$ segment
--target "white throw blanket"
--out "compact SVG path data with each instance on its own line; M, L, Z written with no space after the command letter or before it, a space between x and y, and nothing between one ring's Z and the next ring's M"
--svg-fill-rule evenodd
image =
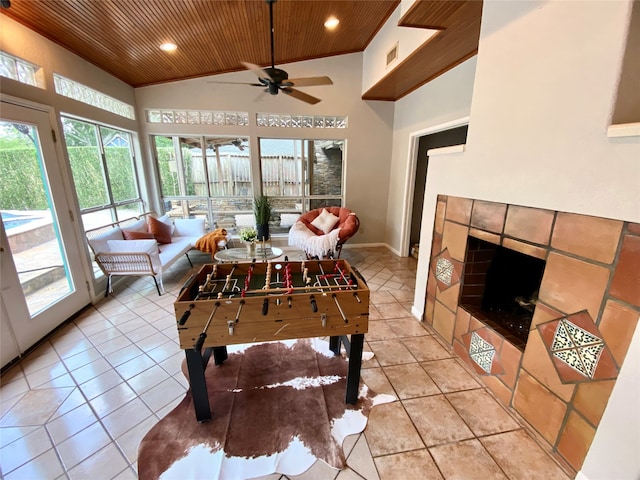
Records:
M329 252L335 252L339 237L339 228L334 229L327 234L321 235L317 235L312 231L302 222L297 222L290 228L288 242L289 246L295 246L304 250L307 255L312 256L324 257Z

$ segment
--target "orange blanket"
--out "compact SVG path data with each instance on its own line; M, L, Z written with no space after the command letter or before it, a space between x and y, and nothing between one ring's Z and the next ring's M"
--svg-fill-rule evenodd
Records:
M227 240L227 230L223 228L219 228L214 230L198 239L195 245L195 248L201 251L206 252L211 252L212 259L218 249L218 243L222 240Z

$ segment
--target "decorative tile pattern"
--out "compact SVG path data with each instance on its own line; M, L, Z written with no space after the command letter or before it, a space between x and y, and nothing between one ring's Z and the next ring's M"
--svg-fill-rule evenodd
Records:
M494 347L479 336L476 332L472 332L469 353L472 360L482 368L485 372L490 373L494 357L496 352Z
M443 258L438 258L436 265L436 278L440 281L450 287L451 283L453 270L454 267L450 260Z
M450 287L459 283L461 278L462 270L462 263L452 258L447 248L446 247L443 251L433 257L432 262L432 271L437 281L437 286L441 292Z
M604 347L604 343L602 339L577 326L563 318L558 324L550 351L558 358L587 377L592 378L597 366L600 355Z
M608 378L614 378L617 374L617 369L609 348L587 311L583 311L536 326L551 357L559 377L563 383L571 383Z

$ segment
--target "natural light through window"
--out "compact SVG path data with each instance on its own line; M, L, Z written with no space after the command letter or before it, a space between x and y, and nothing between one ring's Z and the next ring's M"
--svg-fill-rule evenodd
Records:
M54 80L55 90L58 94L121 116L127 118L135 120L135 112L134 107L121 101L79 83L56 74L54 74Z
M8 54L4 52L0 52L0 76L14 80L19 82L37 87L39 87L37 79L37 73L40 67L14 56Z
M257 126L262 127L302 128L347 128L347 117L339 116L306 116L266 113L256 113Z
M234 126L248 126L248 112L201 111L187 110L147 110L146 114L148 123L178 124Z

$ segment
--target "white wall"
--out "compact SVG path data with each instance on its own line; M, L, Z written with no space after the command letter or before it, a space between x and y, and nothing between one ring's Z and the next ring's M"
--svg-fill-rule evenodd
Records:
M366 48L363 59L363 71L362 94L363 94L401 63L421 45L438 31L419 28L398 26L398 22L411 6L415 0L403 0L394 11L390 17ZM398 43L397 59L387 65L387 53Z
M509 2L485 0L470 114L469 133L464 153L431 158L425 194L421 242L421 252L430 252L437 194L446 194L640 222L640 141L639 137L607 138L606 132L610 122L623 55L631 1L565 1ZM626 424L612 443L611 435L600 434L595 438L581 475L592 480L604 478L601 473L614 465L619 478L640 478L637 460L623 456L626 451L640 452L637 363L640 338L636 333L625 363L635 364L636 368L623 368L601 424L607 432L610 425ZM432 82L396 103L392 173L407 165L403 157L408 148L411 125L418 129L425 128L425 120L433 126L457 116L465 108L453 103L451 112L433 112L432 105L444 98L453 98L461 85ZM401 178L394 174L390 186L387 240L394 247L399 237L390 220L402 202ZM424 308L429 253L419 258L414 313L420 314ZM423 121L414 121L415 111L426 111ZM467 62L446 75L468 68ZM616 448L621 442L631 450ZM469 75L462 84L469 87Z
M253 161L257 166L257 137L280 138L346 138L346 164L345 205L355 211L361 220L361 229L349 244L384 242L393 119L393 103L364 101L359 98L362 74L362 54L357 53L278 66L288 72L291 78L322 75L328 75L335 84L330 86L308 87L299 89L323 100L312 106L282 94L273 96L263 93L263 89L246 85L215 84L210 81L255 82L255 74L245 71L140 88L135 91L139 117L144 118L144 109L167 108L249 112L250 127L226 127L208 126L143 124L143 134L168 133L219 135L250 135L252 139L251 150ZM348 129L269 128L255 126L256 112L319 115L348 115Z
M476 63L476 57L473 57L395 103L395 109L393 135L393 148L389 178L389 195L385 237L386 244L397 253L406 255L408 247L408 232L402 230L410 216L411 194L406 188L412 188L415 172L411 157L415 155L411 142L412 135L419 139L418 134L432 127L449 123L469 116ZM422 231L432 232L432 224L422 224Z

